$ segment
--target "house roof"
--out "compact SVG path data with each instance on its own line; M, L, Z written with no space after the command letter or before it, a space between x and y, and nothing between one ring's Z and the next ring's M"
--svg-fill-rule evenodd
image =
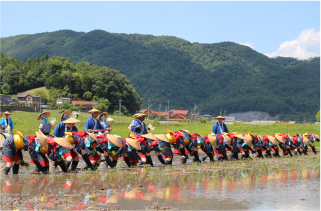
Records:
M174 114L182 114L185 115L183 114L187 115L189 113L188 110L172 110L170 111Z
M24 93L26 94L22 94L16 97L25 97L30 96L36 98L40 98L40 96L35 95L31 93Z
M73 103L76 105L82 105L80 104L89 105L95 105L99 103L99 101L86 101L72 100L72 104Z
M16 101L12 96L0 95L0 99L1 101L10 102Z
M92 105L92 104L86 101L84 101L72 100L72 104L73 103L77 105L82 105L80 104L88 105Z
M158 115L163 116L168 116L169 114L169 112L158 112Z

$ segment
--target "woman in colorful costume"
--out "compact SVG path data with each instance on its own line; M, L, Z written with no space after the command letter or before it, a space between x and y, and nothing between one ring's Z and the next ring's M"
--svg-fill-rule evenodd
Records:
M109 133L111 132L111 126L109 122L108 121L108 112L104 112L102 113L98 116L98 120L102 126L106 128L106 132Z
M118 158L124 143L121 137L116 135L108 134L107 133L105 138L105 136L97 136L99 144L103 151L105 159L105 161L111 168L115 168L117 164Z
M12 120L12 119L8 116L12 114L11 113L7 111L6 112L2 113L6 116L2 118L0 122L1 128L5 131L3 132L10 133L12 134L12 129L14 128Z
M175 131L174 134L175 137L173 145L174 145L174 153L179 155L182 156L181 159L181 163L183 164L187 162L188 157L187 153L191 153L189 152L192 150L188 151L187 147L192 141L193 143L193 138L190 132L187 130L180 129L179 131Z
M18 131L16 131L16 135L10 136L5 139L2 145L3 149L3 158L6 162L6 165L3 171L4 174L8 174L8 173L12 167L13 174L18 174L19 170L19 165L24 166L25 164L24 159L23 161L22 148L25 151L29 150L27 148L29 140L28 136L23 135Z
M130 167L136 165L141 159L137 152L142 149L141 148L140 144L138 142L136 137L132 136L129 136L131 137L125 139L125 142L123 146L119 152L123 157L123 159L129 168Z
M152 147L150 147L151 150L155 150L156 155L157 153L158 158L162 164L168 165L172 165L173 155L173 153L171 149L171 139L173 139L174 138L163 134L155 134L154 137L155 137L157 142L156 143L154 142L151 143ZM159 151L161 156L160 158L159 154ZM161 158L162 156L163 160Z

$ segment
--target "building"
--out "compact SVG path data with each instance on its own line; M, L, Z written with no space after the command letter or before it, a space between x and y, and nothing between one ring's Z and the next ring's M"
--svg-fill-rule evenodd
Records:
M30 93L27 93L17 96L19 103L24 103L25 105L26 106L39 108L40 106L40 96L35 95Z
M188 116L189 115L191 114L187 111L189 110L170 110L169 113L169 120L173 119L181 121L183 121L187 120Z
M82 104L88 108L92 108L100 103L98 102L100 101L86 101L72 100L71 104L75 105L76 106L80 106Z
M72 103L72 99L71 98L63 97L58 97L56 101L56 104L61 104L65 101L67 101L70 105Z
M0 105L9 105L13 103L15 103L18 101L13 98L13 97L5 95L0 95Z

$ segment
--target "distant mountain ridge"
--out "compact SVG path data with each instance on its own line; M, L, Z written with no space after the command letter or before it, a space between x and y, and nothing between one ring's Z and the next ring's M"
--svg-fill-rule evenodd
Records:
M246 46L230 42L207 44L192 43L179 38L168 36L154 36L150 35L110 33L102 30L95 30L87 33L68 30L49 32L30 35L22 35L5 38L1 38L1 51L9 56L25 61L47 54L51 56L61 56L69 58L73 62L79 62L84 61L118 70L128 78L144 101L140 108L146 108L150 99L150 108L164 110L170 100L170 109L191 109L196 104L202 114L207 113L217 115L221 109L227 113L231 113L251 111L258 111L267 112L273 116L279 114L281 120L293 120L302 121L304 117L308 120L314 121L316 113L320 108L320 57L307 60L280 57L276 58L270 58Z

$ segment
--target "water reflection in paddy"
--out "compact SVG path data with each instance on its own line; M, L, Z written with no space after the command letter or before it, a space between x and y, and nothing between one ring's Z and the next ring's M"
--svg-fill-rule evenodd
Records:
M119 209L123 210L136 209L173 209L196 210L248 209L257 210L267 209L280 210L289 209L304 210L309 209L320 210L320 168L319 159L299 159L296 165L292 165L293 159L285 158L281 160L253 161L236 161L232 163L222 163L195 165L188 165L182 166L126 169L107 170L102 168L98 171L94 172L62 173L52 173L48 175L21 174L1 176L1 210L23 210L56 209L90 210Z

